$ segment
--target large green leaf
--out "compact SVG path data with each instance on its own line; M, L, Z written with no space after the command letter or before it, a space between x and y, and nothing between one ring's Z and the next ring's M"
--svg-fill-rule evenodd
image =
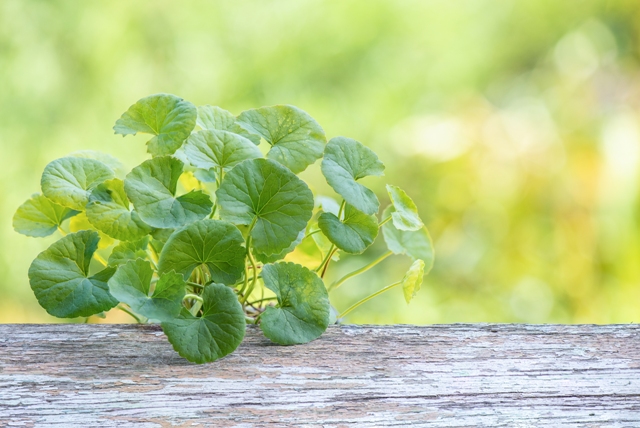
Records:
M85 317L105 311L114 307L118 302L109 292L107 282L116 269L109 267L93 276L89 276L89 268L91 260L97 248L99 239L98 233L94 231L81 231L66 236L53 244L49 248L38 255L29 268L29 278L31 287L40 305L51 315L62 318Z
M268 306L260 318L260 326L266 337L277 343L286 345L306 343L319 337L326 329L329 323L330 309L327 291L322 281L315 273L300 265L288 262L264 265L262 273L265 286L274 292L278 300L276 307Z
M423 279L425 266L425 262L420 259L416 259L412 264L402 280L403 293L406 301L408 303L412 300L420 289Z
M326 140L322 127L310 116L305 112L295 107L287 105L277 105L243 111L236 120L241 126L250 132L259 135L272 146L268 153L267 157L284 165L296 174L304 170L322 156Z
M417 207L411 198L403 190L396 186L391 185L387 185L386 188L395 211L391 214L393 223L396 228L400 230L414 231L421 229L424 225L418 214Z
M204 130L192 134L187 140L183 149L188 160L191 165L198 168L217 171L221 168L226 172L239 163L247 159L262 158L263 156L259 148L249 140L239 135L230 132L218 130Z
M377 213L379 206L379 202L375 194L368 188L356 181L367 176L383 176L384 166L375 153L358 141L343 137L336 137L331 139L326 146L321 166L322 172L330 186L343 197L345 201L359 210L369 215Z
M425 274L429 272L433 266L434 260L434 252L432 240L428 231L424 226L420 229L416 231L407 231L397 229L392 222L387 222L382 228L384 238L389 250L396 254L405 254L409 256L414 260L419 259L425 261ZM394 212L393 206L388 206L383 213L383 218L386 218Z
M108 282L110 293L118 300L130 306L133 311L147 318L163 321L168 321L180 315L182 307L182 301L185 294L185 282L182 275L172 272L161 275L156 283L151 294L151 283L153 275L153 270L150 263L141 259L137 259L120 266Z
M273 263L277 261L285 258L285 256L295 250L295 249L302 241L306 233L306 229L302 229L299 234L297 238L285 249L279 253L274 254L267 256L263 254L254 252L255 254L256 260L264 264L269 263Z
M192 191L179 197L175 196L178 180L183 170L183 162L170 156L151 158L135 168L125 177L124 187L127 195L133 204L141 219L149 225L158 228L171 228L180 227L192 222L205 218L211 211L212 203L208 195L200 191Z
M149 237L147 236L137 241L131 241L129 242L125 241L121 242L116 246L113 249L108 261L109 266L119 266L126 263L130 260L134 260L139 258L144 259L147 257L147 250L149 242Z
M198 112L197 125L204 129L211 129L227 131L240 135L248 139L256 145L260 145L260 136L252 133L239 126L234 115L228 111L216 106L206 105L202 106L199 106L197 110Z
M183 143L195 127L197 115L196 107L189 102L171 94L156 94L141 99L129 108L116 122L114 129L115 133L123 135L136 134L140 132L155 135L152 139L147 142L148 152L155 156L169 155L174 153Z
M321 214L318 221L318 225L324 235L335 245L340 249L348 253L355 254L360 254L373 243L378 234L378 223L375 215L367 215L347 204L344 213L344 218L341 222L338 217L331 213L325 212Z
M99 230L115 239L123 241L131 241L138 240L152 232L152 228L141 220L138 214L135 210L131 210L130 203L124 189L124 182L116 178L102 183L93 190L89 198L89 202L86 207L86 214L89 222Z
M202 309L203 313L201 317L195 317L184 309L179 317L162 323L162 327L169 341L180 355L188 360L199 364L214 361L232 352L237 348L244 338L246 326L243 310L233 290L223 284L211 284L204 288Z
M101 183L114 177L114 172L107 166L101 162L93 159L73 157L65 157L53 161L45 167L41 180L41 185L44 196L60 205L80 211L85 209L91 190Z
M101 162L106 165L114 171L118 175L124 172L124 167L122 163L115 157L109 154L97 151L91 150L81 150L70 153L66 156L71 157L87 158L96 160Z
M79 212L57 204L45 197L39 194L35 194L19 207L13 217L13 228L18 232L25 235L35 237L45 237L54 233L63 221L79 213Z
M175 232L164 245L158 264L158 269L161 274L173 270L183 275L187 280L195 268L203 265L207 267L213 281L218 283L233 284L240 278L244 269L246 250L243 245L244 240L240 231L233 225L224 221L207 219L195 222Z
M242 162L232 169L225 177L216 193L220 207L221 218L237 225L254 225L251 235L255 252L268 256L279 253L288 247L305 227L311 217L314 203L312 194L307 185L289 170L275 161L264 159L253 159Z

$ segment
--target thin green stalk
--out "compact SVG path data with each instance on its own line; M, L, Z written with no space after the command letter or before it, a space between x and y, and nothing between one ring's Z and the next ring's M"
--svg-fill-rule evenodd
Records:
M205 288L205 286L201 284L194 282L190 281L186 281L186 284L191 286L203 289Z
M315 269L315 272L317 272L321 271L324 267L325 265L332 256L333 254L333 252L336 247L332 244L329 250L319 266Z
M93 255L94 259L101 263L105 268L107 265L108 264L106 260L96 252Z
M304 236L303 240L319 232L321 232L321 229L317 229L309 233Z
M183 298L183 300L190 299L192 299L200 302L203 303L203 299L202 297L195 294L187 293Z
M245 304L250 295L254 288L257 280L257 268L256 263L251 251L251 243L252 239L251 234L253 228L257 220L256 216L251 223L247 232L247 236L245 244L246 252L248 258L252 268L253 274L251 285L248 284L248 268L245 263L245 281L244 286L242 290L242 296L241 303Z
M142 323L141 319L133 313L125 308L120 306L117 306L117 310L118 309L126 313L135 319L138 323Z
M381 227L385 224L392 219L392 216L388 216L387 218L383 220L379 223L379 227Z
M62 226L58 226L57 228L60 233L61 233L63 237L67 235L67 233L60 227Z
M366 302L383 293L403 283L400 281L387 286L380 290L372 294L357 302L342 313L337 317L339 320L355 309Z
M379 257L363 267L352 272L344 276L329 286L328 291L331 291L337 288L349 279L367 271L375 266L394 253L390 252L392 251L387 251Z
M332 250L329 254L329 258L326 263L321 273L320 277L323 278L324 278L325 275L331 260L333 256L338 249L338 248L334 246Z
M338 214L338 218L341 220L343 220L342 215L345 209L346 205L346 201L344 200L343 200L340 207Z
M277 297L268 297L266 298L262 298L260 299L249 303L250 305L254 305L262 303L266 301L278 300L277 299Z

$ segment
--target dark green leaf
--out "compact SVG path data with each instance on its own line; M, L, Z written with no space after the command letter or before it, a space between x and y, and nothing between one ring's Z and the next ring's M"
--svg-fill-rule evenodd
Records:
M268 306L260 318L260 326L266 336L274 342L285 345L306 343L319 337L326 329L329 323L330 309L327 291L322 281L315 273L300 265L288 262L264 265L262 273L265 286L275 293L278 300L277 307Z
M421 229L424 225L418 214L417 207L413 201L403 190L396 186L388 185L386 187L392 204L395 210L392 214L392 220L395 227L400 230L414 231Z
M279 260L284 259L286 255L290 253L300 244L306 233L304 228L298 235L295 241L291 243L291 245L279 253L268 256L260 253L254 253L255 256L258 261L264 264L269 263L273 263Z
M345 201L359 210L369 215L377 213L379 206L379 202L375 194L368 188L356 181L367 176L378 176L383 175L384 167L383 163L379 160L374 152L356 140L343 137L334 137L326 146L321 166L322 172L330 186L345 199Z
M248 139L256 145L260 145L260 136L251 133L239 126L234 115L233 114L217 106L206 105L198 107L198 115L197 124L203 129L214 129L232 132Z
M190 314L187 310L183 310L179 317L162 323L162 327L169 341L180 355L188 360L199 364L214 361L234 351L239 345L244 337L246 327L243 310L234 292L228 287L221 284L210 284L205 289L203 295L202 317L197 318Z
M382 228L384 238L389 250L396 254L405 254L409 256L414 260L419 259L425 261L425 274L431 270L434 262L434 252L432 240L427 229L424 226L420 229L416 231L406 231L397 229L392 222L387 222ZM386 218L394 212L393 206L388 206L383 213L383 218Z
M268 256L282 252L294 242L311 217L314 203L312 194L307 185L290 171L278 163L268 159L252 159L240 163L227 174L217 192L221 218L237 225L254 225L251 235L255 252Z
M91 190L101 183L114 177L114 172L107 166L101 162L93 159L72 157L65 157L53 161L45 167L41 181L41 185L44 196L57 204L80 211L85 209Z
M118 300L130 306L133 311L147 318L162 321L168 321L178 316L182 308L182 301L185 294L185 282L182 275L172 272L161 275L155 285L153 292L151 294L151 283L153 275L153 270L150 263L141 259L129 261L118 268L116 272L108 282L110 293Z
M325 212L320 215L318 222L318 226L331 242L340 249L348 253L355 254L360 254L373 243L378 234L378 223L376 217L372 215L366 215L348 204L345 208L343 221L340 221L334 214Z
M287 105L268 106L241 112L236 121L249 132L259 135L272 146L266 157L284 165L295 173L301 172L321 157L326 143L326 138L323 130L317 122L305 112L295 107Z
M177 159L169 156L164 156L148 160L132 170L125 178L124 187L127 195L132 202L141 219L149 225L158 228L171 228L180 227L192 222L205 218L211 211L212 203L208 195L200 191L193 191L175 198L177 183L183 169L183 163Z
M224 221L207 219L195 222L175 232L165 244L159 259L158 269L161 274L173 270L183 275L187 280L196 267L203 265L207 267L213 281L218 283L233 284L240 278L243 272L246 252L242 235L234 225Z
M152 139L147 142L148 152L155 156L169 155L174 153L183 143L195 127L197 115L197 111L194 105L176 96L167 94L157 94L141 99L130 107L117 121L113 129L116 134L127 135L140 132L155 135Z
M35 194L20 206L14 215L13 220L13 228L18 232L25 235L35 237L45 237L54 233L63 221L79 213L80 212L62 206L55 203L40 194Z
M96 231L81 231L66 236L53 244L46 250L38 255L31 265L29 271L29 278L31 287L40 305L51 315L62 318L85 317L111 309L119 302L109 293L107 282L116 269L109 267L93 276L89 276L89 266L93 255L97 249L99 238Z
M130 241L137 240L147 235L152 231L151 227L142 221L136 211L131 209L129 200L124 189L124 184L122 180L116 178L102 183L93 190L89 198L89 202L86 207L86 214L89 222L99 230L115 239L125 241Z

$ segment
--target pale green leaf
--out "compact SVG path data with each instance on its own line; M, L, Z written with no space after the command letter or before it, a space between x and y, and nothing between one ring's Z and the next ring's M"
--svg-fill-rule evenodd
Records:
M124 182L116 178L102 183L93 190L89 198L89 202L86 207L86 214L90 223L99 230L115 239L123 241L132 241L137 240L152 232L151 227L142 221L136 211L131 209L129 200L124 189Z
M197 124L203 129L212 129L232 132L248 139L255 145L260 145L260 136L247 131L238 124L234 115L228 111L216 106L205 105L197 107L198 113Z
M13 228L18 232L25 235L35 237L45 237L54 233L63 221L78 214L79 212L57 204L45 197L39 194L34 194L31 198L22 204L17 210L13 217Z
M218 130L204 130L193 133L187 140L184 146L184 152L190 164L199 169L219 171L221 169L226 172L242 161L249 159L262 158L263 156L260 150L249 140L239 135L230 132Z
M131 241L129 242L125 241L121 242L116 246L113 249L108 261L109 266L119 266L124 264L130 260L134 260L139 258L146 259L147 255L146 249L147 250L149 242L149 237L147 236L137 241Z
M65 157L53 161L45 167L41 180L41 184L43 195L57 204L80 211L85 209L91 190L101 183L114 177L114 172L107 166L101 162L93 159L72 157Z
M97 232L99 236L100 240L98 244L98 249L104 249L112 246L115 242L114 238L111 237L98 230L89 222L85 212L81 212L70 219L69 224L69 232L76 232L86 230L92 230Z
M233 284L240 278L243 272L246 252L242 235L235 226L225 221L207 219L195 222L173 233L164 246L158 264L158 269L161 274L173 270L188 279L195 268L199 266L206 266L213 281L218 283Z
M242 162L232 169L225 177L216 193L220 207L221 218L237 225L254 225L251 232L255 252L268 256L282 252L294 242L311 217L314 203L312 194L307 185L289 170L275 161L264 159L253 159Z
M386 188L393 206L395 210L392 214L392 220L395 227L400 230L413 231L421 229L424 225L418 214L417 207L411 198L403 190L396 186L391 185L387 185Z
M201 317L195 317L184 309L179 317L169 321L162 322L162 327L174 349L185 359L200 364L217 360L231 353L237 348L244 338L246 326L242 307L232 289L222 284L210 284L204 290L202 297L204 301L202 308L203 313Z
M70 153L66 156L71 157L75 157L93 159L101 162L106 165L114 171L118 175L124 172L124 167L122 163L115 157L109 154L97 151L91 150L81 150Z
M298 264L287 262L264 265L262 275L265 286L276 294L278 302L275 307L268 306L260 318L260 326L266 337L277 343L286 345L306 343L319 337L326 329L329 323L330 309L327 291L322 281L314 272Z
M139 132L155 135L152 139L147 142L148 152L155 156L172 155L183 143L195 127L197 115L197 111L194 105L176 96L168 94L156 94L141 99L129 108L116 122L114 129L115 133L123 135L135 134Z
M385 241L389 250L396 254L405 254L409 256L414 260L419 259L425 261L425 274L429 272L433 266L434 260L434 250L432 240L427 229L423 226L420 230L414 231L398 230L391 221L382 226L382 230ZM383 213L383 218L386 218L394 212L393 206L388 206Z
M259 135L272 146L268 153L267 157L284 165L296 174L303 171L321 157L326 143L326 138L322 127L310 116L305 112L295 107L287 105L277 105L268 107L263 107L242 112L237 119L238 123L249 132Z
M373 243L378 234L378 223L375 216L365 214L348 204L347 204L344 211L344 218L342 221L334 214L325 212L321 214L318 221L318 225L324 235L335 245L340 249L351 254L360 254Z
M377 213L379 206L379 202L375 194L368 188L356 181L367 176L383 176L384 166L375 153L358 141L343 137L335 137L330 140L325 149L321 166L322 172L330 186L343 197L346 202L366 214L371 215Z
M416 259L412 264L402 280L402 284L404 296L407 303L409 303L417 293L420 289L423 279L424 275L425 263L422 259Z
M153 275L153 270L150 263L141 259L131 260L119 267L115 273L108 282L110 293L121 302L127 304L136 313L150 319L168 321L178 316L182 308L182 301L185 294L185 282L182 275L172 272L161 275L151 293L151 283Z
M158 228L171 228L180 227L192 222L205 218L211 211L212 203L208 195L200 191L192 191L179 197L175 197L178 180L183 170L183 163L177 159L169 156L152 158L135 167L125 178L124 187L127 195L133 204L141 219L149 225Z
M62 318L87 317L113 308L118 302L109 292L107 282L116 269L110 267L92 276L89 273L90 262L98 246L99 237L96 231L82 231L75 233L69 234L53 244L46 250L38 255L29 268L29 278L31 287L40 305L51 315Z

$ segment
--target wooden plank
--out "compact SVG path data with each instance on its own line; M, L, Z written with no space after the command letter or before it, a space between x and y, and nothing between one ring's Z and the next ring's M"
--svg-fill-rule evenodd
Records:
M640 328L635 325L592 326L464 325L428 326L333 326L318 340L306 345L287 347L273 345L252 325L243 344L234 354L214 363L199 366L186 362L174 352L157 326L119 325L1 325L0 330L0 426L41 427L183 427L281 427L406 426L455 427L640 427Z

